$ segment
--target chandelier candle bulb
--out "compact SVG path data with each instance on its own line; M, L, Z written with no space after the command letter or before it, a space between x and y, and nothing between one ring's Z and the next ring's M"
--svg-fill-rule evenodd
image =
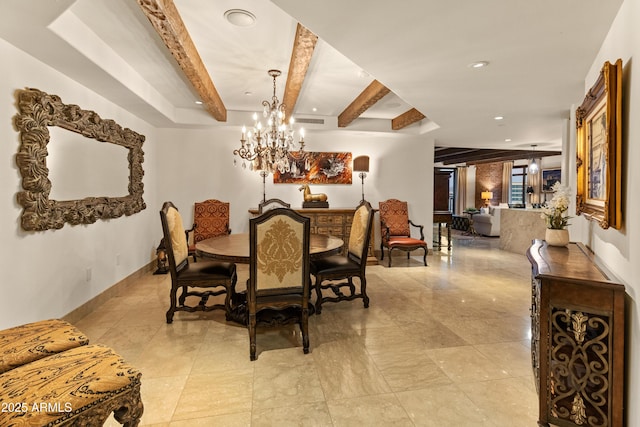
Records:
M250 163L254 170L285 173L290 171L293 165L295 170L295 164L290 158L290 152L294 150L294 136L295 132L293 128L294 120L292 116L289 120L289 126L285 120L285 105L280 103L276 95L276 78L282 74L279 70L269 70L268 74L273 78L273 94L271 102L266 100L262 102L264 108L263 112L267 125L263 130L262 122L258 120L257 112L253 114L254 123L252 131L247 131L245 127L242 127L241 146L232 152L236 155ZM301 130L299 153L304 152L304 135Z

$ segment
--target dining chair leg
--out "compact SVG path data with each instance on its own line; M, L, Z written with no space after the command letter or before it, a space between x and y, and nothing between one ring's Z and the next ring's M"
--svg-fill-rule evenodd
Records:
M182 306L185 304L187 292L188 292L187 286L182 286L182 291L180 296L178 299L179 305ZM177 289L176 292L177 294Z
M235 292L237 280L237 275L235 271L232 277L230 286L226 286L225 305L225 318L227 321L232 320L232 299L236 292Z
M250 339L250 360L255 362L256 358L256 318L255 314L249 314L248 323L248 327Z
M173 320L174 313L176 309L177 296L176 298L177 289L176 289L172 287L170 291L170 307L166 314L166 323L171 324Z
M360 289L362 296L363 300L364 308L368 308L369 306L369 298L366 292L366 285L367 287L366 277L362 276L361 278L360 276Z
M308 308L302 310L301 323L300 325L302 334L303 344L303 350L304 354L309 354L309 343L308 322L309 312Z
M322 310L322 292L321 290L322 278L316 275L315 279L314 284L316 291L316 295L315 314L320 315Z

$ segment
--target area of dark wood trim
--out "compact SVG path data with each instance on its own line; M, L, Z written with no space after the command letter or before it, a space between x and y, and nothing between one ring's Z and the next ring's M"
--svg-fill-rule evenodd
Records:
M434 162L446 165L459 164L464 164L468 165L484 163L500 162L524 159L532 158L533 157L538 158L561 155L560 151L518 150L496 149L483 149L465 148L443 147L435 147Z

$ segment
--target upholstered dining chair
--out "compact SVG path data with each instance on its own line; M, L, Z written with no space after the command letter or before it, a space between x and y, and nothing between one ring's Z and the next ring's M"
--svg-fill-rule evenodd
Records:
M235 263L212 261L189 262L187 241L184 231L182 219L178 210L172 202L164 202L160 214L171 279L170 302L170 307L166 314L166 323L172 323L175 311L210 311L216 309L225 309L227 321L230 319L231 305L231 298L235 291L235 287L237 279ZM217 304L207 305L208 299L225 293L225 304ZM200 298L198 305L188 305L186 299L194 296ZM178 298L178 290L182 291Z
M290 208L290 204L283 201L283 200L275 198L270 198L272 199L265 200L259 203L258 208L259 215L269 210L277 208Z
M407 260L410 256L410 252L420 248L424 250L423 262L426 267L427 263L426 258L428 250L427 244L424 238L423 225L415 224L409 219L407 202L396 199L390 199L385 201L379 202L379 210L381 230L381 260L384 260L384 248L388 248L388 266L391 267L392 255L393 250L398 249L407 252ZM418 228L420 235L420 239L410 237L411 233L410 226Z
M201 241L210 238L232 233L229 227L230 207L229 203L214 199L194 203L194 222L192 228L187 231L187 235L194 233L189 246L189 256L193 257L195 262L196 256L195 244Z
M310 252L309 238L310 234L310 219L299 214L291 209L277 208L268 211L260 216L250 219L250 273L247 286L248 324L250 343L250 360L256 360L256 329L258 325L269 325L273 326L296 322L299 326L302 334L303 351L306 355L309 351L309 335L308 328L310 280L309 268Z
M336 302L361 298L366 309L369 305L369 298L366 292L366 277L365 273L367 261L368 249L374 213L370 203L363 200L354 213L348 244L348 250L346 255L337 255L313 260L311 264L311 273L315 278L314 285L316 292L316 313L321 314L323 302ZM356 276L359 280L360 286L360 292L356 292L356 288L353 280ZM342 293L342 288L349 288L348 294ZM323 283L330 280L330 283Z

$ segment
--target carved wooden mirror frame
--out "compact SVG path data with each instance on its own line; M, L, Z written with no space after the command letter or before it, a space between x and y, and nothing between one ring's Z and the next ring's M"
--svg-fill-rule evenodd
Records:
M81 109L78 105L65 105L58 96L48 94L37 89L29 88L17 91L19 113L15 118L16 126L20 133L20 147L16 157L16 162L22 176L22 190L17 195L17 201L23 208L21 223L23 229L33 231L62 228L67 223L74 225L95 223L98 219L116 218L124 215L132 215L146 208L143 198L143 185L142 178L144 174L142 166L144 153L142 147L145 137L127 128L123 128L113 120L101 119L96 112ZM59 127L99 141L118 145L128 149L129 174L128 195L121 197L104 197L94 196L76 200L57 201L49 199L51 188L46 160L48 154L47 145L50 140L49 126Z

